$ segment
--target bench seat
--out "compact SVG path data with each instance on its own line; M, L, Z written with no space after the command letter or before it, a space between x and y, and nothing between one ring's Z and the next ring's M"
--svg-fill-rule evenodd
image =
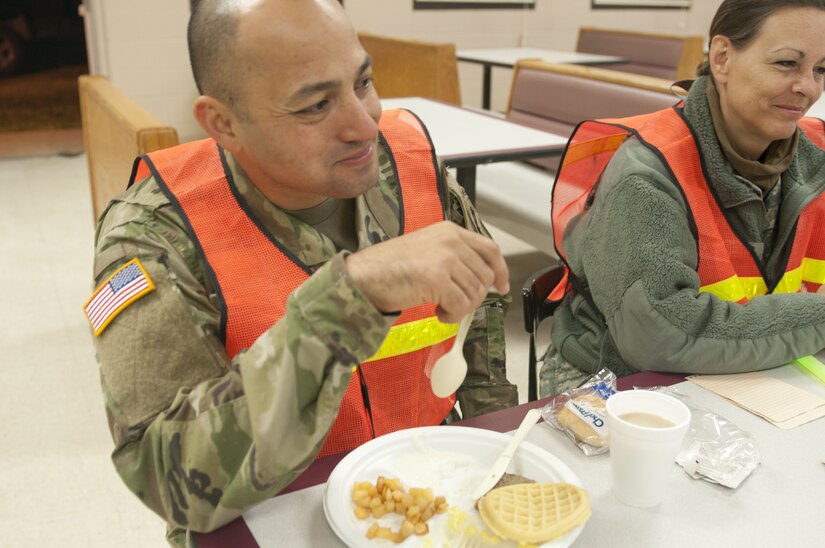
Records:
M551 196L555 174L544 169L521 162L502 162L478 166L476 178L476 207L483 221L492 225L531 245L538 250L556 258L551 227Z
M671 90L671 81L594 67L555 64L541 61L520 61L515 67L506 119L530 127L569 136L580 121L588 119L622 117L651 112L674 105L680 100ZM541 251L554 256L551 225L551 195L559 157L531 161L533 165L517 162L498 163L477 167L476 192L477 206L482 219L524 241Z
M561 64L527 60L517 63L514 73L506 119L529 127L567 136L571 135L578 123L588 119L622 117L651 112L674 105L680 99L671 92L671 81L650 77L624 73L603 68ZM536 165L555 171L559 158L536 160Z
M629 62L611 65L611 69L672 80L681 80L695 78L697 67L704 57L704 38L698 35L688 36L648 33L589 27L580 27L576 52L610 55L626 58Z

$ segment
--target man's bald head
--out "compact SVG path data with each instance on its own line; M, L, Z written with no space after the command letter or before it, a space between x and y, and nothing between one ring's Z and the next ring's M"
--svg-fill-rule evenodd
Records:
M239 113L243 112L240 89L246 71L251 69L250 64L251 59L244 59L239 47L239 30L242 26L243 17L265 4L276 4L285 18L289 17L290 10L309 0L199 0L192 12L188 27L188 43L191 65L196 85L200 94L211 96L228 105ZM328 0L315 0L320 5L326 4Z
M196 85L200 94L209 95L231 106L236 105L237 99L232 82L236 80L233 70L240 11L261 0L244 1L222 0L200 0L194 8L189 21L187 38L191 65Z

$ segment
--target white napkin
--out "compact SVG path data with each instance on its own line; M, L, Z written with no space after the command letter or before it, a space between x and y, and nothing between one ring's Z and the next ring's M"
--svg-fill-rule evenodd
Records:
M326 483L272 498L252 508L243 514L243 518L261 548L277 548L288 546L292 548L311 547L335 547L344 546L329 526L324 513L323 502Z

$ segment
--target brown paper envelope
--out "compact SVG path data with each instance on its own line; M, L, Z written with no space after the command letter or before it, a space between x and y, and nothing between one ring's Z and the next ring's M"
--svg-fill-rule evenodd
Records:
M742 373L744 374L691 376L687 378L696 384L721 396L784 429L789 429L825 416L825 399L777 379L768 376L760 372Z

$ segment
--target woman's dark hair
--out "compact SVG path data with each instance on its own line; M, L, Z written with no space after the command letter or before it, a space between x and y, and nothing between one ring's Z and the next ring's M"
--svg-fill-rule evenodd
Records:
M787 8L812 8L825 10L825 0L724 0L718 9L712 21L709 33L709 43L715 35L721 35L729 38L734 48L739 49L747 46L757 35L766 19L775 12ZM697 72L699 76L710 75L710 68L709 63L706 58L698 67Z

